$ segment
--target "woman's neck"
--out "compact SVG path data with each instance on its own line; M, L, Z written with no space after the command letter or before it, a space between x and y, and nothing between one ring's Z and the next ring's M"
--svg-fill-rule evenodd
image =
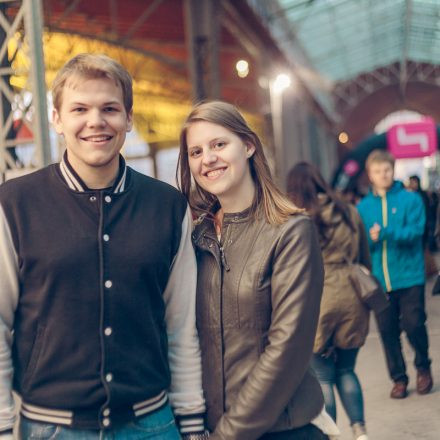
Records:
M252 205L254 200L256 188L254 182L249 174L239 189L235 191L231 194L225 194L218 197L222 212L227 213L236 213L244 211Z

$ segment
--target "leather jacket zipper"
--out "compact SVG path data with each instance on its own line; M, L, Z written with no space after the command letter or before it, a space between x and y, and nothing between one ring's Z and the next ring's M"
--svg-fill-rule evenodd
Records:
M228 242L228 238L230 234L230 229L229 225L223 225L222 227L222 231L221 240L218 242L219 246L222 265L226 272L230 272L230 268L227 262L224 245Z
M217 240L213 238L206 234L202 236L206 239L210 240L215 247L218 247L220 255L220 263L223 269L227 272L229 272L230 268L227 262L227 261L223 245ZM210 248L217 260L217 258L216 251L215 253L213 249L212 251L212 247L211 243L208 247Z
M223 247L218 240L211 237L207 234L203 234L203 238L212 242L208 246L209 251L214 257L219 266L220 272L220 306L219 310L220 318L221 346L221 368L223 376L223 408L226 412L225 403L226 399L225 394L225 387L224 385L226 382L224 375L225 368L224 365L224 337L223 314L223 270L229 271L230 269L227 263ZM220 257L220 262L218 256L219 258L218 252L216 252L217 247L219 249Z
M219 247L220 251L221 261L224 268L228 273L230 270L230 268L227 262L223 246L221 246Z

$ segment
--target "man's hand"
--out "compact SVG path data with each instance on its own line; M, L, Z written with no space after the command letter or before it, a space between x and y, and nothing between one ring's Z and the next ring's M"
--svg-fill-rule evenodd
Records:
M373 242L377 242L379 238L379 234L381 229L381 226L377 223L375 223L369 230L370 237Z

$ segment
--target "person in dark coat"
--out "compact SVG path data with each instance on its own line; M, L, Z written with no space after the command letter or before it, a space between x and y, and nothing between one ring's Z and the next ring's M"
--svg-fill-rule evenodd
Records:
M327 411L336 421L336 407L334 389L336 387L351 424L355 440L367 440L365 424L362 389L358 378L354 370L356 360L360 347L365 343L369 326L369 310L360 302L349 277L349 262L358 261L370 270L371 264L366 233L359 215L355 207L337 198L315 166L304 162L296 165L289 173L287 187L288 193L296 205L305 209L311 215L318 230L325 270L324 286L317 332L313 352L312 365L322 386Z

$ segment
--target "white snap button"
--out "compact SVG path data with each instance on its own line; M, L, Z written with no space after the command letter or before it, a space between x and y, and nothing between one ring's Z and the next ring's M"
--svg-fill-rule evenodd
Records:
M103 423L104 426L107 427L110 425L110 419L108 418L104 418L102 423Z
M110 237L109 236L108 234L104 234L103 236L103 240L107 242L108 242Z
M110 410L111 409L107 408L103 410L103 416L107 417L108 416L110 415Z
M110 336L112 333L112 328L110 327L106 327L108 328L105 328L104 332L106 336Z
M107 195L106 197L105 195L105 202L110 203L112 199L111 198L111 197Z
M107 382L111 382L113 378L113 375L111 373L107 373L109 374L106 374L105 378Z
M111 288L112 286L112 281L110 280L106 280L105 283L105 287L107 288Z
M97 200L96 197L97 196L90 196L89 200L92 202L95 202Z

